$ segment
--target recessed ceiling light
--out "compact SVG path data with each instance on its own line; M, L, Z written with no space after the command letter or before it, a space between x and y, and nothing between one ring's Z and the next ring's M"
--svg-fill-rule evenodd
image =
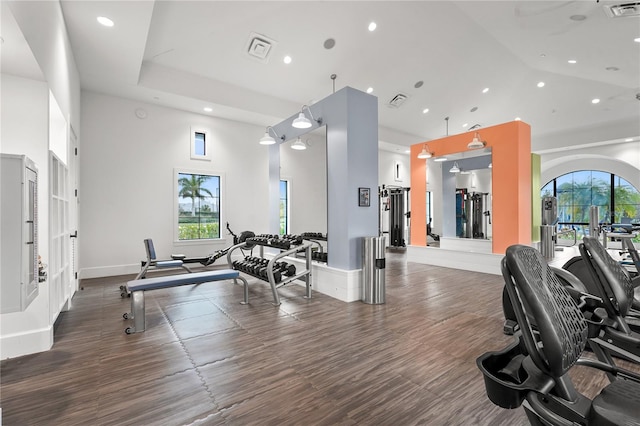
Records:
M543 82L538 82L537 85L538 88L541 88L545 86L545 83Z
M373 92L373 88L372 87L368 87L370 88L367 88L366 92L370 94L371 93Z
M586 20L586 16L585 15L577 14L575 15L571 15L569 19L573 20L574 21L581 21Z
M545 53L541 53L540 56L541 57L543 58L547 56L546 55Z
M477 111L478 107L476 106L475 106L471 108L470 111L470 112L474 112Z
M418 81L414 84L414 88L418 88L423 87L421 86L425 83L422 81Z
M207 112L211 112L214 110L210 107L204 107L204 111Z
M374 22L371 22L368 26L368 30L371 32L375 30L377 26L378 25Z
M592 99L591 103L594 104L598 104L600 101L601 100L597 98L593 98L595 99Z
M619 71L619 68L614 66L608 66L610 67L606 67L605 70L610 71Z
M114 26L114 22L110 19L106 17L100 16L98 18L97 16L97 21L102 25L108 27L112 27Z
M405 150L404 153L409 154L410 152L410 150Z
M519 117L515 117L515 119L513 120L517 121L521 121L521 118Z
M434 161L438 162L442 162L447 161L447 158L445 157L437 157L439 158L434 158Z
M626 137L625 142L629 142L633 141L633 138L627 138Z
M292 62L292 58L288 55L284 57L283 60L285 64L290 64Z
M484 88L482 91L482 93L487 93L489 90L489 88Z
M335 45L335 40L332 38L327 38L323 44L323 45L325 49L330 49L334 47Z
M429 108L426 108L422 110L423 114L425 114L429 112Z
M640 37L638 37L634 39L634 42L636 42L640 43Z
M571 64L575 64L578 62L574 59L571 59L567 61L569 62L567 63Z
M465 123L461 126L464 128L466 128L468 125L468 123Z

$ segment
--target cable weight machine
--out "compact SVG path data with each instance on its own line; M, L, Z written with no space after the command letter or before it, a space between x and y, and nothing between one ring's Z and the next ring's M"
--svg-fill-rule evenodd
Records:
M379 235L387 233L390 248L404 248L407 244L405 237L405 228L410 228L410 203L409 194L410 188L404 187L383 185L379 189L380 210L379 213ZM384 211L384 216L388 216L388 228L386 231L383 226L385 219L383 216Z

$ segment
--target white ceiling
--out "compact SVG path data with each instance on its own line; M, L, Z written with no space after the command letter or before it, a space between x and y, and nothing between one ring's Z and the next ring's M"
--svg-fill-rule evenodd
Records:
M206 114L205 105L214 109L209 114L266 126L275 124L299 111L300 107L333 93L331 74L337 74L336 89L348 86L362 90L372 86L379 101L380 139L388 143L407 145L443 136L447 132L453 134L469 130L462 125L487 127L520 118L531 125L534 150L551 149L568 134L590 134L589 129L610 129L598 138L609 139L640 136L640 56L640 17L609 18L603 9L617 2L589 0L577 1L301 1L65 1L61 3L83 88ZM253 32L275 40L267 64L247 55L247 45ZM386 104L399 92L409 97L400 108L391 108ZM116 22L113 28L101 27L95 17L106 16ZM329 37L335 39L335 47L326 50L322 45ZM366 28L372 20L378 24L373 33ZM283 64L284 55L293 57L290 65ZM569 144L595 142L568 139ZM582 15L583 20L572 20L572 15ZM545 82L543 89L535 86L540 80ZM593 98L602 99L598 105L591 104ZM425 82L419 89L413 86L419 81Z

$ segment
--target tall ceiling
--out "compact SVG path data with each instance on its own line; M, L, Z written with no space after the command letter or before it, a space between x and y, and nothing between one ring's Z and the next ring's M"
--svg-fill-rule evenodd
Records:
M609 17L610 6L630 1L347 1L63 1L61 6L84 89L267 126L298 113L303 103L308 105L347 85L364 91L371 87L379 103L380 138L385 142L406 145L510 121L518 117L531 125L534 150L552 149L561 140L570 145L586 142L566 135L586 135L607 129L598 139L640 137L640 41L640 16ZM253 37L271 42L267 59L262 61L248 54ZM95 20L99 15L112 19L116 25L107 29ZM407 99L397 108L388 104L399 93ZM367 29L371 21L378 25L374 32ZM285 54L292 58L290 65L283 62ZM625 16L635 11L626 7Z

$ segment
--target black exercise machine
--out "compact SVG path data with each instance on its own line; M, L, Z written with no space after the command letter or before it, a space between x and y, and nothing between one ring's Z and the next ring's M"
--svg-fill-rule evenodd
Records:
M511 308L520 327L512 344L499 351L485 353L477 359L477 365L483 374L487 396L495 404L503 408L513 409L522 406L531 425L640 425L640 405L637 401L640 390L640 375L620 368L612 362L581 358L582 353L588 341L592 348L599 343L589 339L598 333L602 322L586 320L568 289L560 281L539 252L530 246L515 245L508 248L502 262L502 272ZM612 381L604 388L591 400L577 391L568 373L574 365L586 366L606 372ZM580 305L584 307L590 303L590 296L582 296Z
M182 254L172 254L171 257L174 260L179 260L185 263L199 263L204 266L209 266L219 259L227 254L231 247L244 242L248 239L253 237L256 235L251 231L244 231L238 236L232 231L228 222L226 224L226 228L229 234L233 236L233 244L230 246L219 250L205 257L197 257L189 258ZM245 250L251 251L254 246L250 244L246 244L243 249L243 255Z

